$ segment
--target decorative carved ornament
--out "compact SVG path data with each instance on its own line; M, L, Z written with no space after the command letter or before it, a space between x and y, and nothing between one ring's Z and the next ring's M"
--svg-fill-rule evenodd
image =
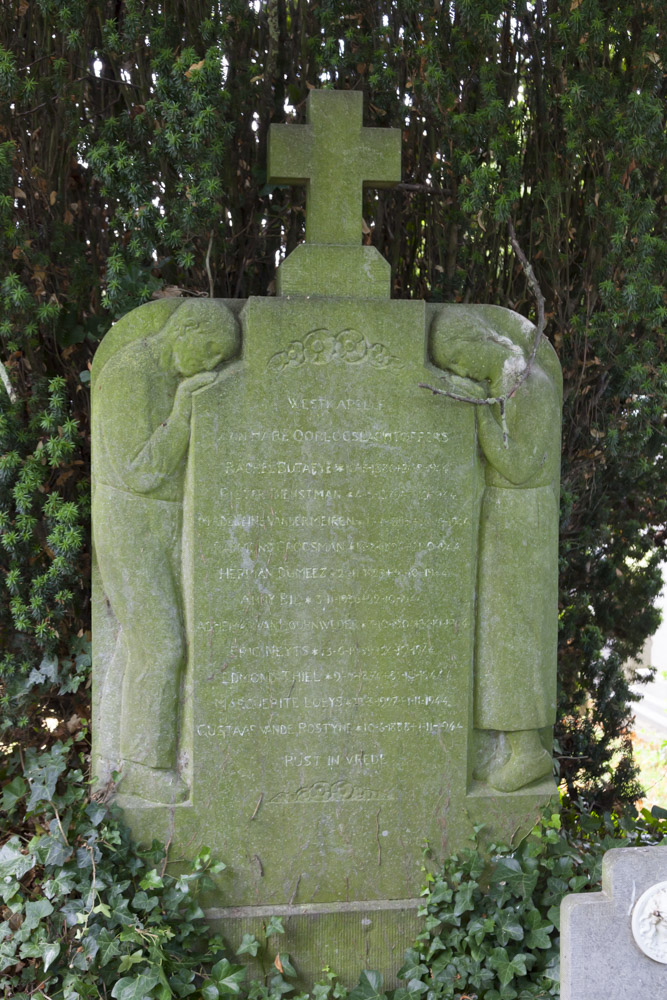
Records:
M367 363L378 369L394 369L403 367L403 362L392 354L386 346L380 343L370 344L363 334L353 329L345 329L334 335L326 328L312 330L301 340L294 340L288 345L286 350L273 355L267 363L267 370L279 375L287 368L299 367L305 364L323 365L340 363L355 364Z
M636 943L643 953L655 961L667 964L667 881L663 881L652 886L641 895L634 907L632 915L632 932Z

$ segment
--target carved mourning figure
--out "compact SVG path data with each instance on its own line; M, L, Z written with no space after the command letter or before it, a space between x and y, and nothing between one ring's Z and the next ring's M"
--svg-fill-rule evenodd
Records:
M320 976L323 941L350 987L362 968L378 969L392 989L406 948L418 932L424 842L441 858L464 847L480 822L496 842L524 834L555 796L547 735L555 710L556 558L560 388L557 357L544 340L528 377L506 406L507 442L498 408L470 405L427 393L419 385L439 377L486 397L512 387L530 355L534 326L504 308L392 299L391 267L374 245L362 241L364 189L399 182L402 132L384 127L358 90L311 90L303 124L270 124L268 183L306 185L306 238L278 265L274 293L241 299L155 300L125 315L100 343L91 372L94 466L93 716L95 773L102 784L120 770L117 799L138 843L168 842L174 859L194 859L204 845L227 866L201 898L204 914L234 953L244 934L263 935L268 912L285 916L285 950L299 955L297 989L309 991Z
M97 375L93 421L95 444L93 460L95 549L105 595L120 628L106 685L121 686L120 750L123 790L153 801L177 801L187 794L177 768L179 697L187 647L181 587L182 512L193 394L212 384L217 377L216 367L236 352L238 337L236 321L229 311L208 303L193 301L182 304L158 331L122 345L106 362ZM150 725L147 721L146 706L150 706Z
M499 404L476 406L478 440L484 463L485 487L481 506L478 551L474 692L474 723L478 730L493 730L503 735L504 753L497 754L485 778L497 791L512 792L551 773L551 754L542 744L539 732L555 722L556 694L558 499L562 381L558 360L544 338L527 378L507 402L503 423ZM437 365L472 383L458 383L457 391L479 396L499 397L511 392L525 369L532 344L531 325L515 315L497 310L499 325L446 308L435 321L432 330L432 358Z

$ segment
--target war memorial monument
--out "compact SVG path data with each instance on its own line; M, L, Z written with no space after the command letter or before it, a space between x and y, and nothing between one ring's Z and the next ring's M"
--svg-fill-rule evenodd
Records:
M325 962L354 979L362 968L380 969L390 983L414 934L426 845L435 858L465 845L476 823L501 840L526 832L555 790L550 759L555 698L561 373L555 354L544 337L531 359L535 328L525 318L502 308L391 300L389 265L374 247L361 245L363 186L388 186L400 180L400 131L364 127L361 93L311 91L306 125L271 126L268 173L271 182L307 186L306 240L279 265L275 296L235 300L162 298L120 319L103 340L93 366L94 668L94 757L100 781L120 771L116 797L138 839L169 841L172 857L193 857L204 844L227 865L206 914L232 943L273 915L283 915L290 950L306 983ZM426 383L473 398L509 396L505 405L473 405L419 388Z

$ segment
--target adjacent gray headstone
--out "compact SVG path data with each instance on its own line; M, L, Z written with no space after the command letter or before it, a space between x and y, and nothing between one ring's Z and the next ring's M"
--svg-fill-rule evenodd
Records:
M561 1000L656 1000L667 997L667 846L612 849L604 855L602 871L602 893L570 894L561 903Z

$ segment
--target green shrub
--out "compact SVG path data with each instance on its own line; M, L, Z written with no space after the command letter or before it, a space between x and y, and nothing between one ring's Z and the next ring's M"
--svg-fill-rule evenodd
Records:
M400 992L400 1000L427 994L427 1000L453 1000L464 995L485 1000L511 1000L559 996L559 906L565 894L600 890L602 856L612 847L644 845L661 842L667 833L667 811L655 808L640 815L584 814L571 810L544 818L516 848L495 844L482 853L475 845L447 859L441 872L428 876L421 913L426 923L415 948L410 950L399 976L407 981L407 990Z
M160 843L139 851L115 808L104 801L109 789L88 796L86 727L67 740L54 740L49 748L6 753L0 771L2 829L10 834L0 851L0 985L9 997L74 1000L111 996L116 1000L156 1000L192 996L199 1000L237 995L253 1000L276 1000L293 993L298 958L279 951L280 919L268 920L262 941L246 934L236 956L225 955L221 939L209 932L197 896L209 886L208 874L225 868L204 847L187 871L181 863L175 874ZM667 833L667 812L658 809L633 816L582 814L570 808L560 816L547 816L518 847L495 845L483 850L475 844L446 860L442 869L427 873L421 912L424 927L398 976L406 982L393 992L393 1000L453 1000L464 995L489 1000L558 996L559 905L564 893L599 890L602 854L612 846L658 843ZM371 1000L385 996L380 974L366 970L348 1000ZM337 1000L347 995L327 969L312 990L313 1000ZM263 980L248 983L242 955L259 956L267 973Z
M236 298L270 293L277 257L292 249L303 234L303 191L266 184L266 145L270 121L303 120L308 89L319 84L365 91L366 125L400 128L403 138L403 181L394 192L365 193L366 236L392 262L392 286L396 297L503 304L530 316L534 302L507 240L510 217L545 295L549 335L563 364L565 393L562 503L558 744L567 793L602 808L639 795L630 738L632 697L623 668L657 626L656 597L665 540L664 440L667 387L664 280L667 250L664 227L667 136L664 127L667 5L556 0L549 5L462 0L453 4L397 0L387 5L341 0L335 3L229 2L41 0L8 5L0 29L0 352L23 402L35 416L45 400L30 402L42 379L66 378L68 411L79 421L83 462L57 492L78 505L87 485L87 404L78 381L110 321L153 295L206 294ZM69 607L79 618L75 631L88 629L86 602L63 596L88 580L85 544L74 581L41 580L51 564L44 542L53 530L46 505L58 475L28 512L9 512L6 543L23 546L16 554L0 548L0 569L19 563L18 593L8 593L15 577L0 574L0 624L6 649L17 624L26 629L2 672L7 682L41 663L28 639L62 639ZM25 531L43 546L34 568L24 542ZM42 702L28 698L16 718L37 718ZM11 445L4 474L17 476ZM19 457L35 454L36 440Z
M197 900L199 890L207 887L208 873L219 871L225 865L213 862L204 848L186 873L170 875L163 847L156 842L146 851L136 850L116 808L106 805L101 794L90 799L84 773L87 768L85 730L71 740L55 742L48 750L27 749L20 774L17 753L6 759L1 807L8 828L16 830L0 850L0 895L4 904L0 929L0 983L8 996L77 999L110 996L119 1000L140 1000L145 996L161 998L197 995L209 999L239 993L246 969L223 958L220 940L210 935Z
M69 718L80 705L81 695L67 701L66 694L76 695L82 681L88 679L87 665L76 659L83 651L77 645L73 659L64 658L59 666L58 653L68 648L73 633L81 632L81 620L87 601L86 527L89 515L88 491L80 473L84 451L77 421L72 417L65 378L36 379L26 400L12 400L0 386L0 567L3 571L0 581L0 737L5 741L20 739L26 744L42 738L44 715L63 716L63 698Z

